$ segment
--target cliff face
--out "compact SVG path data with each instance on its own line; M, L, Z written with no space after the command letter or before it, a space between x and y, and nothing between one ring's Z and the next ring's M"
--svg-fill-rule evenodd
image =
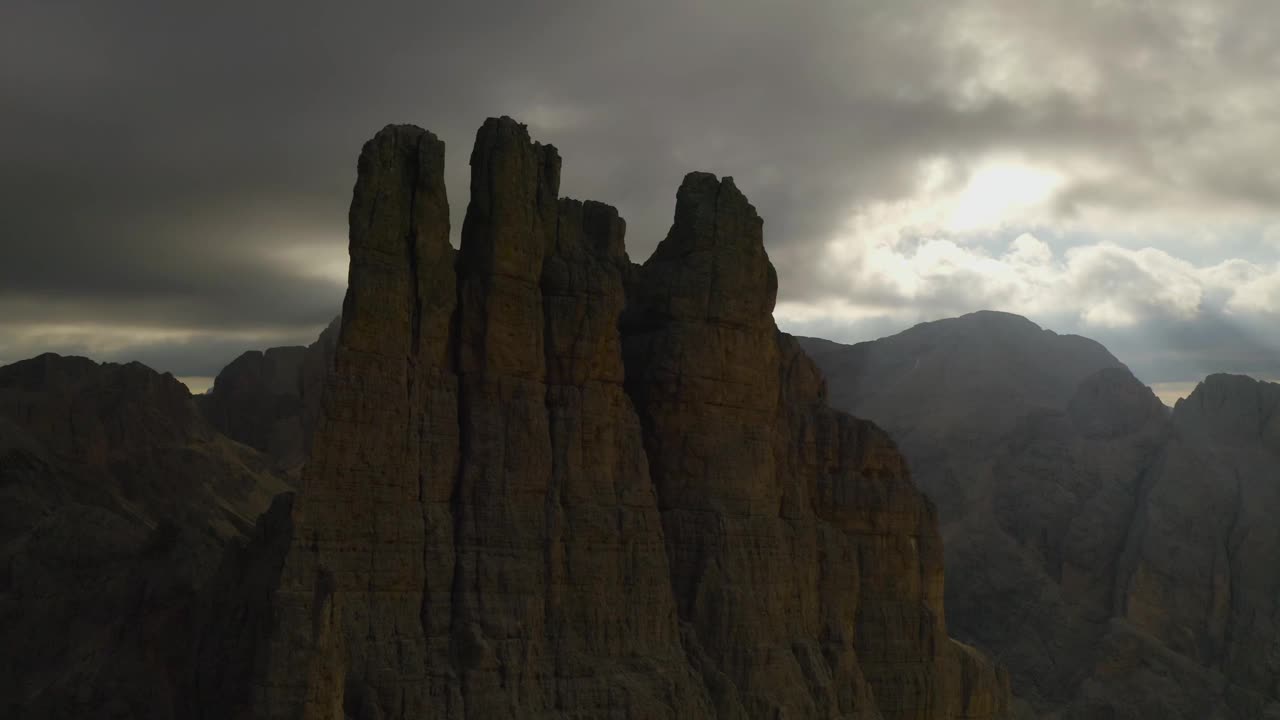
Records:
M268 460L218 434L203 420L182 383L136 363L100 365L88 359L47 354L0 368L0 716L11 718L77 718L166 717L178 699L167 679L168 669L186 655L178 627L190 622L189 605L218 567L226 544L246 536L272 496L288 487L269 471Z
M287 346L245 352L221 371L207 394L196 396L197 405L212 425L223 434L271 456L281 470L295 473L306 459L317 420L324 381L331 368L338 332L338 321L336 318L309 347Z
M947 604L952 630L990 650L1011 671L1013 690L1037 716L1073 718L1252 718L1280 716L1279 669L1272 658L1280 633L1274 622L1280 571L1275 562L1280 536L1272 519L1280 509L1280 437L1277 433L1278 386L1238 377L1211 376L1171 413L1117 361L1092 341L1049 333L1016 316L985 313L920 326L898 336L850 347L810 341L844 408L873 418L900 439L922 487L939 501L949 574ZM913 404L925 392L934 398L932 406Z
M691 173L680 187L673 228L649 261L637 267L626 258L621 218L608 205L557 198L560 160L554 148L531 142L524 127L504 117L481 127L471 159L472 184L459 252L450 248L441 141L417 128L390 125L364 146L351 211L351 274L336 351L300 493L262 524L257 549L227 571L228 602L213 602L210 628L201 639L193 716L279 718L722 717L993 718L1004 713L1008 681L985 657L945 635L941 546L932 505L911 483L903 458L880 429L826 408L824 380L793 339L778 332L771 318L777 280L763 247L761 219L729 179ZM254 628L271 627L267 642L253 642ZM210 666L249 668L214 677Z
M1192 709L1183 715L1237 718L1280 717L1280 629L1276 600L1280 595L1280 528L1274 520L1280 509L1280 386L1239 376L1213 375L1173 409L1171 436L1145 474L1120 566L1114 610L1132 636L1108 645L1102 666L1113 683L1115 669L1148 653L1152 638L1182 661L1189 660L1196 672L1145 673L1139 680L1168 691L1173 699Z

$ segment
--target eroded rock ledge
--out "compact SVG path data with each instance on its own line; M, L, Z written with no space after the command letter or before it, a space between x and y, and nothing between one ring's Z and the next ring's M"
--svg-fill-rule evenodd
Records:
M824 379L792 338L779 332L771 319L778 281L762 244L762 220L730 179L694 172L683 180L670 233L643 267L631 264L623 247L624 222L609 205L558 198L560 159L555 148L531 142L525 127L506 117L485 121L471 157L471 195L458 252L450 246L442 141L418 127L389 125L363 148L350 216L351 273L334 360L299 495L278 505L259 531L259 549L228 565L225 590L201 639L191 716L322 720L402 718L995 718L1005 713L1008 680L979 653L948 639L943 618L942 554L933 506L913 485L902 457L880 429L826 407Z

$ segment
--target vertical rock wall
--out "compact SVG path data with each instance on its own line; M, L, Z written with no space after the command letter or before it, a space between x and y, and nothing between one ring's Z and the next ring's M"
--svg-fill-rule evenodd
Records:
M471 158L471 196L458 253L450 247L442 142L421 129L390 125L363 148L351 212L351 274L333 366L299 496L275 534L289 538L279 573L241 573L265 586L234 596L263 598L271 636L245 656L249 680L203 705L205 716L314 719L594 717L988 718L1001 716L1007 694L1005 679L981 655L948 640L943 620L941 550L932 507L911 483L902 457L878 428L827 409L823 379L790 337L778 333L771 316L778 281L762 245L762 220L730 180L694 172L681 185L672 232L643 267L631 266L623 246L624 223L608 205L557 199L560 161L554 148L531 142L524 127L505 117L484 123ZM231 607L218 628L256 614Z

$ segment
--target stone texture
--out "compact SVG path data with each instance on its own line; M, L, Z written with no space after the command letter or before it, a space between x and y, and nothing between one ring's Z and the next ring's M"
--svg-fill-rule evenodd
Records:
M161 375L137 363L100 365L88 359L47 354L0 368L0 716L8 718L168 718L179 696L179 682L168 671L185 656L183 629L192 620L188 608L216 571L225 546L246 535L273 495L288 488L281 478L269 473L269 460L219 434L202 419L185 387L168 374Z
M710 662L707 679L720 717L820 717L870 713L874 704L888 718L956 717L960 711L948 674L954 667L942 614L942 557L932 507L910 482L906 467L889 438L872 426L826 409L821 377L791 338L779 334L771 317L778 282L763 247L761 219L730 180L694 172L680 187L673 230L635 276L632 306L624 322L629 389L642 418L681 618L690 627L689 652Z
M681 184L672 231L644 266L631 265L623 247L624 222L605 204L558 199L560 160L554 148L531 142L524 126L502 117L481 127L471 158L471 196L457 253L450 248L442 143L423 129L390 125L364 146L351 211L351 275L334 362L298 497L275 508L250 549L225 565L221 595L207 602L187 716L320 719L600 717L995 718L1005 713L1008 680L986 657L946 636L940 543L933 508L912 484L902 455L878 428L826 408L822 376L790 337L780 334L770 319L778 282L763 247L761 219L730 180L694 172ZM271 628L267 642L251 640L260 628Z
M923 489L939 499L949 578L947 600L951 626L960 637L990 649L1009 669L1024 715L1061 718L1257 718L1280 712L1277 689L1280 671L1269 658L1279 636L1273 622L1280 572L1274 562L1280 539L1272 518L1280 509L1280 445L1275 411L1280 405L1280 387L1239 377L1211 376L1171 413L1115 359L1090 340L1041 331L1024 319L997 313L980 314L920 326L891 338L849 347L806 339L845 408L876 420L901 440ZM928 407L916 403L925 393L934 399Z

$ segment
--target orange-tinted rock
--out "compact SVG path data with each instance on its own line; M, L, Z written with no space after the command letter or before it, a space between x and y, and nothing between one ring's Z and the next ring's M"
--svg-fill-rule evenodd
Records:
M672 231L644 267L631 266L623 247L624 223L608 205L558 199L559 159L556 149L531 142L524 127L504 117L484 123L472 155L471 197L457 254L449 246L441 142L416 127L388 127L364 147L351 213L351 284L310 460L293 508L281 507L258 541L267 571L235 570L226 601L212 606L217 636L243 639L270 617L270 640L255 647L236 639L200 662L253 668L241 679L201 686L195 714L276 719L596 717L987 718L1002 714L1008 689L989 660L948 640L943 619L941 550L932 507L911 483L902 457L878 428L825 408L822 378L791 338L778 333L771 317L777 282L762 243L762 221L731 181L695 172L681 185Z
M693 172L679 190L673 230L637 274L624 329L629 390L641 416L671 564L672 582L682 620L693 628L687 641L691 654L706 657L715 672L708 679L720 715L825 717L880 713L887 718L944 718L987 705L995 715L1004 709L1001 681L964 688L964 672L946 637L942 608L942 556L932 507L911 483L904 461L886 435L870 424L827 409L821 376L791 337L779 334L771 317L778 281L762 245L762 220L730 180Z

